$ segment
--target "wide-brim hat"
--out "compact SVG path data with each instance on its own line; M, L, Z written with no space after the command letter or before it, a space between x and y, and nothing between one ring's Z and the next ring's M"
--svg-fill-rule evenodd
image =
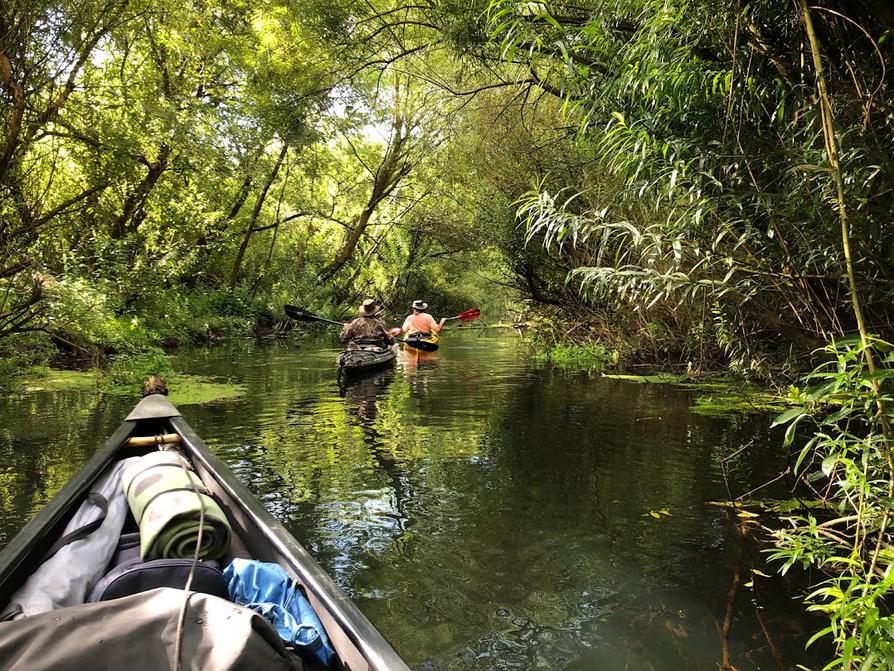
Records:
M372 316L376 314L380 311L380 307L376 300L372 299L365 299L362 303L359 309L360 316Z
M421 300L415 300L412 304L412 309L424 311L429 308L428 304Z

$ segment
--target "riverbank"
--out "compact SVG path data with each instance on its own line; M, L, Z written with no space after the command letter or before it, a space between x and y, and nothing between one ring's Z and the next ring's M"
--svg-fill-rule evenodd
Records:
M596 342L573 344L557 344L549 348L539 347L535 338L532 357L534 361L561 369L587 371L610 379L623 380L634 383L667 385L699 392L692 411L708 415L722 415L726 413L781 413L791 406L791 387L774 386L764 383L758 379L737 375L728 369L709 371L695 369L689 364L682 373L652 365L637 365L635 373L621 364L619 354Z
M181 347L220 343L236 339L260 337L287 331L291 326L270 299L250 295L247 291L219 292L176 290L148 292L145 297L126 303L110 289L104 290L85 282L60 283L56 284L53 299L46 307L48 327L10 335L0 340L0 389L13 390L24 372L36 367L68 370L107 369L132 357L137 359L160 352L170 353Z

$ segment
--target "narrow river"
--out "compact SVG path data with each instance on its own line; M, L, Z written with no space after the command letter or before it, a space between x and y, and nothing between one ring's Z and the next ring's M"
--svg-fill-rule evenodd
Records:
M516 338L453 332L445 336L442 351L421 359L403 354L396 369L351 384L341 397L334 378L335 342L330 338L272 345L245 344L177 354L175 367L184 372L228 378L246 385L247 395L234 401L180 408L197 432L315 556L409 662L418 670L589 669L716 670L726 657L735 670L791 668L811 662L803 644L819 624L802 616L798 585L751 574L749 566L768 572L754 543L743 539L725 511L707 503L728 498L725 472L734 496L774 478L784 463L780 435L769 431L767 417L714 418L690 412L694 393L661 385L638 384L536 365ZM61 487L126 414L135 400L72 390L0 398L0 547Z

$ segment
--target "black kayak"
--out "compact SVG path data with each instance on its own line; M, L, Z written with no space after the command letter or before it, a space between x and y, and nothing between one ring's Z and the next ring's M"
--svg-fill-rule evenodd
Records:
M106 469L119 460L156 451L160 445L174 445L187 459L209 494L224 513L232 528L232 538L227 556L277 563L302 587L316 612L336 652L336 660L329 668L357 671L409 671L409 667L380 633L307 551L217 457L213 455L166 397L153 394L143 399L102 447L97 450L85 465L9 543L0 553L0 611L6 605L61 537L66 526ZM0 634L5 627L43 617L36 615L7 624L0 622ZM68 608L51 611L61 622ZM41 636L52 645L52 631ZM215 630L207 629L207 635L213 638ZM189 651L184 647L185 662Z
M397 345L383 347L371 347L360 349L346 349L338 355L337 363L340 374L352 375L381 369L393 365L397 356Z
M431 352L439 350L439 348L437 336L432 337L432 334L415 334L406 337L403 341L406 346L418 350Z

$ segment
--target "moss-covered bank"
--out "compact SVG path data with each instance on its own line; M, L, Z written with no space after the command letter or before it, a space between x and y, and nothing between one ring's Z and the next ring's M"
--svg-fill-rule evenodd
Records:
M91 391L100 394L131 396L135 399L139 398L139 388L131 384L116 384L110 379L109 374L99 370L77 371L63 370L41 367L27 370L14 379L13 393L27 394L36 392ZM201 404L235 399L244 395L245 390L242 385L226 381L178 373L173 373L165 376L169 389L169 398L176 405Z

